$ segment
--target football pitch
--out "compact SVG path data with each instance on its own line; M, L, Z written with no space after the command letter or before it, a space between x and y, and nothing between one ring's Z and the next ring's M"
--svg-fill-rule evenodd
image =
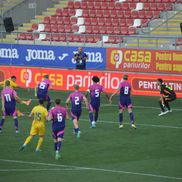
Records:
M173 182L182 181L182 99L178 99L170 104L174 112L159 117L160 110L158 104L158 97L132 96L134 117L137 128L136 130L130 127L129 118L127 111L124 112L124 129L118 129L118 109L117 102L118 96L114 97L112 105L110 105L105 97L102 95L99 119L96 128L90 128L88 113L84 107L81 118L79 123L81 131L81 138L77 139L73 134L73 125L71 120L68 120L66 126L64 140L61 153L62 157L59 161L55 160L54 146L51 134L51 122L46 122L46 135L42 147L42 152L38 154L34 153L38 137L34 138L24 151L19 152L19 147L21 146L28 135L31 125L31 121L27 116L19 117L19 126L20 134L15 133L13 118L7 117L2 133L0 133L0 182L48 182L53 181L72 182L130 182ZM16 91L21 98L34 98L30 106L18 105L18 108L27 115L37 103L32 90L28 93L25 89L20 89ZM53 100L56 98L61 98L64 107L69 92L53 91L52 89L49 94Z

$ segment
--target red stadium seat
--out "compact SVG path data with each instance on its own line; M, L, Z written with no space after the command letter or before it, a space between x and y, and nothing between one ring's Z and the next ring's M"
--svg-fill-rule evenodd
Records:
M69 16L69 9L65 9L65 7L62 12L62 16L67 17Z
M118 17L117 12L116 10L112 11L110 13L110 18L117 18ZM121 12L121 14L122 14L122 13Z
M106 32L106 27L104 26L100 27L99 28L99 33L101 34L105 34Z
M80 35L74 35L73 37L73 41L76 42L80 42L81 40L80 39Z
M61 8L57 8L56 11L55 15L58 16L62 16L62 9Z
M91 20L91 24L95 26L96 25L98 24L97 19L98 18L92 18Z
M157 10L160 11L164 11L166 8L164 3L158 3L157 6Z
M60 35L59 38L61 42L66 42L66 36L64 35Z
M86 26L86 30L85 33L88 34L92 34L93 33L92 30L92 26Z
M99 27L98 26L94 26L93 28L92 26L92 30L93 34L98 34L99 32Z
M93 18L94 17L96 16L96 10L94 9L90 9L89 12L89 16Z
M44 16L43 23L44 24L50 24L50 18L51 17L47 16L45 18Z
M95 42L94 36L86 36L86 42L92 43L96 43Z
M94 7L96 9L102 9L101 4L100 2L95 2Z
M58 31L57 24L53 24L52 26L51 24L51 32L57 33Z
M71 25L65 25L65 32L68 33L72 33L72 29Z
M52 25L49 24L45 25L44 32L51 32L51 26Z
M59 26L58 24L58 32L60 33L64 33L65 32L65 28L64 25L60 24Z
M74 2L73 1L69 1L68 4L68 6L66 6L70 9L73 9L74 7Z
M60 41L60 38L58 34L52 34L52 41Z
M108 9L110 10L114 10L115 8L115 3L113 2L109 2L108 5Z
M79 27L77 25L73 25L72 28L72 32L74 33L79 31Z
M111 26L112 24L112 20L110 18L106 18L108 19L105 19L105 25L107 26Z
M112 22L113 27L114 26L118 26L120 22L119 23L119 19L113 19Z
M63 21L65 25L69 25L70 23L70 17L63 17Z
M74 8L76 9L80 9L81 7L81 2L77 1L75 1L74 4Z
M150 3L150 10L154 11L157 10L157 4L155 3Z
M86 25L90 25L91 23L91 19L89 18L85 18L84 23Z
M131 18L135 19L139 17L139 11L132 11L131 14Z
M83 9L87 9L87 2L82 2L81 5L81 7L79 8Z
M130 8L129 9L129 4L126 2L125 2L121 4L121 9L124 10L129 10Z
M50 20L50 24L57 24L57 17L52 16Z
M63 17L57 17L57 24L63 24L64 20L63 22Z
M71 17L70 19L70 23L73 24L77 24L77 18L75 17Z
M121 27L121 34L124 35L128 35L128 27Z
M105 24L104 18L99 18L98 21L98 26L104 26Z
M95 9L94 4L94 2L87 2L87 8L90 9Z
M18 34L18 40L26 40L26 34L25 33L22 33Z
M94 38L95 43L96 42L101 41L102 37L99 35L95 35Z
M114 30L114 28L112 27L107 27L106 33L109 34L113 34Z
M128 33L129 35L133 35L136 34L136 28L134 27L129 27L128 29Z
M97 10L97 17L101 18L102 16L103 18L103 11L101 10Z
M30 34L26 34L26 40L33 40L33 36L32 33L28 33Z
M133 25L133 19L126 19L126 26L128 27Z
M121 28L119 27L114 27L113 35L114 34L118 35L121 34Z
M128 20L124 19L120 19L119 24L121 27L126 26L126 21Z

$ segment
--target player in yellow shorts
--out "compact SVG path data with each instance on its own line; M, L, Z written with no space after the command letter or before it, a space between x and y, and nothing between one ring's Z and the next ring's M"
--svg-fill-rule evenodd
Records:
M43 105L44 101L43 99L39 99L39 105L34 107L29 115L29 117L33 117L34 118L32 124L31 131L30 129L30 134L26 139L24 143L20 148L20 150L23 150L32 139L35 135L39 135L39 138L38 143L36 148L36 152L39 152L40 150L41 144L42 146L43 139L45 132L45 121L46 121L48 116L48 112L46 108Z
M0 83L0 87L1 85L4 89L5 85L5 83L8 79L10 82L10 86L9 87L14 90L19 87L17 83L16 82L16 76L11 76L10 78L5 80L1 82ZM20 116L24 116L25 115L21 112L20 111L19 109L16 109L16 111L19 117ZM28 102L28 106L31 102L31 99L27 100L29 101L22 101L22 105L23 104L27 105Z

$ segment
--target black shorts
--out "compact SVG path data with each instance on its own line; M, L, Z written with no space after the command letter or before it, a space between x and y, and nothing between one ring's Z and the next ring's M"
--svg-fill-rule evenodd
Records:
M165 101L170 102L176 100L176 95L170 95L166 97L165 96Z

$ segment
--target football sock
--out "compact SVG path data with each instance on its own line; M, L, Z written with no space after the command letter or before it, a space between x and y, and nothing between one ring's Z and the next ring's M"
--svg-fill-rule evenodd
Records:
M43 137L39 137L38 143L36 149L37 150L39 150L41 146L43 141Z
M62 142L60 140L57 144L57 151L60 151L61 150Z
M16 130L18 130L18 119L16 117L14 120L14 125Z
M26 145L30 142L33 137L34 136L28 136L23 145L25 146Z
M123 113L119 113L119 123L122 124L123 120Z
M54 146L55 151L57 151L57 146L58 142L56 142L55 141Z
M161 108L162 112L165 112L164 108L161 101L159 101L159 104Z
M2 128L4 124L5 120L6 119L2 119L0 123L0 128Z
M81 130L79 128L75 128L74 130L76 135L78 132L79 131Z
M134 123L134 116L133 112L130 112L129 114L130 118L130 122L133 123Z
M170 109L170 107L168 101L164 101L164 105L166 106L169 111Z
M93 120L93 112L91 110L89 113L90 122L94 121Z
M95 123L98 119L98 111L95 112L95 118L94 116L95 119Z

